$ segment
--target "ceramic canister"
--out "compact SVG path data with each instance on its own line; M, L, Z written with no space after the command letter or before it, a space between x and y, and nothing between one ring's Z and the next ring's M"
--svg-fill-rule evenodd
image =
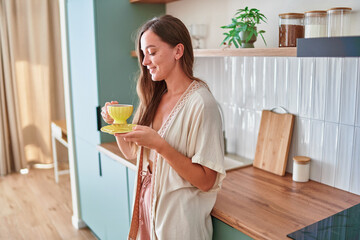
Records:
M309 157L301 156L295 156L293 159L293 181L300 182L306 182L309 180L310 166L310 159Z

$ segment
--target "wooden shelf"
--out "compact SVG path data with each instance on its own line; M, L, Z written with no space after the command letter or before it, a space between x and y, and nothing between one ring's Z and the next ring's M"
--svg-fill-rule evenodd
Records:
M130 3L149 3L153 4L160 3L167 3L176 1L178 0L130 0Z
M297 53L297 51L296 47L289 47L287 48L254 48L232 49L194 49L194 53L195 57L214 57L235 56L283 56L296 57Z
M235 49L194 49L194 56L197 57L215 57L236 56L257 56L274 57L278 56L291 57L296 57L297 55L297 48L295 47L290 47L286 48L257 48ZM133 57L137 57L137 55L135 51L131 51L131 56Z

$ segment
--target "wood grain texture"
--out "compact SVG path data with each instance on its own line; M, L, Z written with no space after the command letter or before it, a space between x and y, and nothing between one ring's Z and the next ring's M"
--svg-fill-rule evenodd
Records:
M269 111L270 110L263 110L260 125L253 166L278 175L283 176L285 173L286 167L293 129L294 121L294 115L290 114L281 114Z
M131 169L136 171L136 159L132 159L130 160L126 159L120 150L116 142L109 142L107 143L103 143L97 146L97 149L101 152L105 154L109 157L117 161L118 161L127 167L128 167Z
M16 173L5 176L0 178L0 239L14 239L18 240L45 239L62 239L95 240L97 239L88 228L78 230L73 227L71 221L72 213L72 209L70 185L70 179L69 175L61 175L59 184L55 183L53 169L30 169L29 174L23 175Z
M296 47L291 47L287 48L253 48L231 49L194 49L194 53L195 57L209 57L230 56L289 56L296 57L297 52Z
M297 53L297 51L296 47L289 47L287 48L258 48L236 49L194 49L194 56L197 57L215 57L236 56L266 56L270 57L283 56L296 57ZM137 57L137 53L135 51L131 51L131 53L130 53L132 57Z
M304 183L293 182L291 174L288 173L283 177L272 174L253 167L248 167L229 172L223 183L222 188L218 195L215 206L212 212L213 216L255 239L288 239L286 235L332 215L356 204L360 203L360 196L322 184L317 182L311 181Z

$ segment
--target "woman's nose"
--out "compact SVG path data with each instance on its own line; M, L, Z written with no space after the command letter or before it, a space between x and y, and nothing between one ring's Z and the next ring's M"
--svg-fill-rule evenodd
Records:
M150 64L149 58L145 55L142 62L143 65L146 66Z

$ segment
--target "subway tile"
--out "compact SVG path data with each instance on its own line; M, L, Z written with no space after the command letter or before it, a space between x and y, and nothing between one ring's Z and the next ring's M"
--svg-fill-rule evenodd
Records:
M255 57L254 60L254 66L255 70L254 74L255 86L255 109L260 111L264 109L265 105L265 87L264 89L265 84L264 71L264 66L265 58L261 57Z
M225 119L225 129L226 145L227 152L232 153L236 153L237 149L237 130L238 126L237 109L235 104L229 105L231 104L224 104L223 111L224 111Z
M349 190L350 180L351 165L352 155L353 142L354 132L354 127L346 125L339 125L339 133L337 153L337 159L335 175L335 187L348 191Z
M296 155L301 156L309 156L310 150L310 120L308 119L299 117L299 119L297 127L298 133L297 137L298 141L297 146L297 151Z
M352 157L352 162L350 176L350 191L353 193L360 195L360 146L360 129L359 127L355 127L354 136L353 152Z
M300 58L288 58L287 72L286 79L287 77L288 93L288 108L287 110L291 113L297 115L299 111L298 105L299 101L300 78L300 69L301 63Z
M224 57L222 61L220 64L221 67L220 76L224 76L225 81L222 85L222 97L223 101L229 104L233 104L235 100L234 99L236 94L235 83L235 79L232 78L232 61L233 63L232 57Z
M322 157L323 141L324 123L323 121L315 120L311 120L310 123L310 131L309 152L309 157L311 158L310 173L310 179L319 182L321 181L321 163L323 156Z
M324 120L325 104L325 94L327 77L328 69L328 59L326 58L316 58L315 61L315 73L313 85L313 89L312 110L312 118L315 119Z
M340 123L350 125L354 125L355 121L355 116L356 94L357 83L358 71L358 58L344 58L344 62L343 66L341 86L341 90L340 97L341 95L340 104Z
M243 97L244 107L248 109L254 109L255 105L255 80L254 61L254 57L244 57L244 74L243 89L244 91L242 95Z
M251 110L245 110L244 115L245 113L245 128L244 141L246 144L245 152L244 153L244 157L251 159L254 159L256 147L255 136L254 131L255 133L255 111Z
M301 66L300 77L300 87L299 116L301 117L305 117L309 118L311 115L311 110L312 96L313 90L312 92L313 87L314 69L315 62L314 58L301 58L301 62L302 62Z
M356 126L360 127L360 58L358 58L358 69L357 80L356 95L357 101L356 99L355 112L355 126Z
M233 57L231 67L232 65L232 74L231 78L233 82L232 86L234 87L233 97L235 102L234 103L238 105L240 107L244 107L244 91L245 93L244 85L245 79L244 72L244 57Z
M246 147L246 133L245 129L246 125L246 121L244 111L245 110L237 106L237 110L236 112L238 121L237 122L237 128L235 128L235 129L237 133L237 140L236 153L241 156L243 156L245 155Z
M343 65L343 58L329 58L328 71L326 89L325 112L325 120L327 121L334 122L338 122L339 120L340 95L341 80Z
M287 67L288 61L287 63L287 58L282 57L278 57L276 58L275 59L275 71L274 75L275 83L275 106L281 106L287 109L287 101L288 89L286 76L287 72Z
M274 76L275 68L275 58L273 57L266 57L264 63L264 75L263 73L264 81L264 90L265 96L264 108L267 109L271 109L275 107L276 106L275 101L275 78L274 80L275 74Z
M328 185L333 186L334 186L335 180L335 173L336 161L338 141L338 125L333 123L325 122L324 131L324 146L322 150L323 152L323 157L321 167L321 182Z

